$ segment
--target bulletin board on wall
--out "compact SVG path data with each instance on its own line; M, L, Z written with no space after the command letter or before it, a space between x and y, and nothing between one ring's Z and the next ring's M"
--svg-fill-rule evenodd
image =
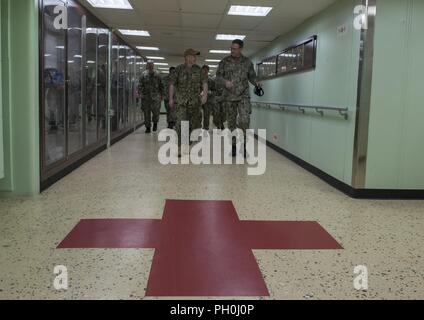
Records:
M283 76L290 74L316 69L317 39L316 35L305 40L300 43L287 48L277 55L266 58L257 64L257 69L258 77L262 80Z

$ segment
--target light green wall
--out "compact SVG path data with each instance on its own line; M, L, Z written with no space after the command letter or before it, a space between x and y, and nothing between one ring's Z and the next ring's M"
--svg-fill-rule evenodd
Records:
M4 162L3 141L3 121L2 102L2 89L1 85L2 81L2 65L1 40L0 42L0 180L4 178ZM2 22L1 14L1 10L2 8L0 4L0 36L2 31L1 20Z
M2 93L4 149L5 159L4 163L5 171L5 178L0 181L0 196L23 196L39 194L39 76L38 72L39 64L38 41L38 0L1 0L1 35Z
M359 1L349 0L340 0L335 3L291 32L280 37L267 48L253 57L255 64L265 57L277 54L284 49L313 35L318 35L317 65L316 70L277 78L263 82L263 86L266 93L262 99L252 95L252 101L261 101L307 105L317 105L349 108L349 120L344 120L337 112L331 112L322 117L313 111L309 111L304 115L297 111L285 112L253 108L252 121L252 128L259 129L267 129L268 140L278 146L351 186L352 174L353 144L355 125L358 70L360 33L353 28L354 7ZM337 29L344 25L348 30L340 36Z
M372 96L370 120L369 141L366 184L367 188L404 189L424 189L424 84L423 80L424 70L424 0L377 0L377 7Z

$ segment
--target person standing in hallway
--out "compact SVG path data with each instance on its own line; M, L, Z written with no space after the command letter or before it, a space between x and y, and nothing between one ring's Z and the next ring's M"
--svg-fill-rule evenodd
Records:
M208 77L203 73L201 69L196 63L196 56L201 53L192 49L189 49L184 52L185 63L178 66L174 74L170 77L169 94L169 105L171 109L175 108L177 124L176 125L176 130L178 134L178 140L179 154L181 157L181 121L189 121L190 134L195 130L201 128L202 116L201 106L206 105L208 93Z
M208 79L208 99L207 103L203 106L203 129L207 131L209 131L210 121L211 115L214 110L215 106L215 80L210 77L209 75L209 71L210 69L208 65L204 65L202 68L202 71Z
M241 40L237 39L232 42L231 51L231 55L223 59L220 63L217 72L216 80L218 84L223 86L224 90L222 98L228 113L228 127L232 132L238 128L243 131L245 139L243 153L246 158L246 131L250 126L250 116L252 111L251 107L250 98L249 82L255 86L262 87L258 80L252 61L241 53L245 43ZM233 140L232 156L237 156L236 139Z
M225 128L224 124L227 120L227 116L226 105L222 100L223 100L223 94L224 90L223 86L216 83L216 78L214 82L215 84L215 93L214 98L215 100L213 112L213 122L216 128L217 128L223 131Z
M162 79L158 73L154 69L154 62L150 60L147 63L147 69L140 78L139 85L139 90L143 108L144 112L144 116L146 129L146 133L151 133L151 126L153 120L153 131L156 132L158 128L158 124L160 115L161 102L164 95L163 88Z
M169 95L168 97L169 89L170 79L173 74L175 73L176 69L175 67L171 67L169 70L169 74L163 78L163 86L164 86L163 90L165 94L164 101L165 106L167 113L167 117L168 129L174 129L176 120L175 109L175 108L170 109L169 102Z

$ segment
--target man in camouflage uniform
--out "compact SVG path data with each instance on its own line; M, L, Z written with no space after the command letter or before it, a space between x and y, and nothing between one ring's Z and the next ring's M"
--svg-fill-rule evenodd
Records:
M170 77L169 96L169 105L172 110L176 105L176 130L178 134L179 154L181 156L181 121L189 121L190 134L196 129L201 129L202 117L201 107L207 102L208 84L208 78L202 73L201 69L196 63L196 56L200 54L199 52L192 49L189 49L184 52L185 63L177 67L175 73Z
M171 109L169 105L169 95L168 97L169 89L169 83L170 77L174 74L176 69L175 67L171 67L169 70L169 74L163 78L163 83L165 96L164 99L165 106L167 113L167 117L168 129L172 129L175 127L176 117L175 112L175 108Z
M207 103L203 106L203 129L208 131L209 130L211 114L214 112L215 104L215 80L210 77L209 75L209 71L210 69L208 65L205 65L202 67L202 71L208 79L208 99Z
M213 112L213 120L215 127L221 130L225 130L224 124L227 120L227 116L226 105L223 100L224 87L222 85L218 85L215 79L215 100Z
M244 41L236 39L232 42L231 51L231 55L223 59L220 63L217 72L217 82L224 87L222 99L226 106L228 118L228 127L232 132L238 128L243 130L244 136L246 138L246 131L250 126L250 115L252 111L250 100L249 82L255 86L261 86L257 80L257 76L252 61L241 53L244 46ZM236 139L233 139L233 147L232 153L235 157L237 153L236 146ZM246 143L244 143L244 156L246 156Z
M156 132L158 128L158 124L160 115L161 101L164 94L163 89L162 79L158 73L154 69L154 61L148 61L147 65L147 69L140 78L139 85L139 90L141 98L144 115L146 129L146 133L151 133L151 125L153 120L153 131ZM153 119L151 118L153 113Z

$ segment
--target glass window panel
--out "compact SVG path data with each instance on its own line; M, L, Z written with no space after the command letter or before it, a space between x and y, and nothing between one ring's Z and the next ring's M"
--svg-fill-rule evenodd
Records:
M304 71L310 69L315 68L316 46L317 37L312 37L314 38L309 39L303 43L297 46L288 49L279 54L277 64L278 66L277 71L277 75L284 75L285 73L296 72Z
M86 18L85 15L82 15L77 5L73 2L69 2L68 11L68 22L69 26L68 31L68 44L67 49L68 55L68 59L67 63L68 67L68 114L68 154L71 154L80 150L84 147L83 132L83 116L82 107L83 101L82 88L82 72L83 66L82 62L83 58L83 48L82 44L83 40L83 35L82 28Z
M98 65L97 86L98 90L97 95L98 123L99 133L100 139L107 137L107 108L108 68L108 56L109 34L107 29L99 29L98 44Z
M43 72L44 82L44 157L46 167L47 166L66 157L65 115L65 83L66 55L65 48L66 30L62 29L56 29L54 26L54 20L56 16L53 9L58 5L65 5L60 1L52 1L45 5L43 10L44 22L44 68Z
M133 62L133 58L134 54L132 50L128 48L127 52L126 67L126 85L125 89L126 97L124 108L124 125L126 128L130 127L130 113L132 101L132 77L131 70Z
M124 129L124 106L126 98L125 92L126 72L126 46L122 43L120 43L119 56L119 68L118 91L118 126L119 130Z
M86 137L86 145L90 145L97 142L98 139L97 134L98 115L97 106L97 34L97 28L95 24L91 19L87 19L86 40L85 78L85 84L86 88L85 93L85 115Z
M112 113L111 120L111 131L114 132L118 131L118 113L119 79L119 44L116 36L113 36L112 57L112 79L111 90L112 104L111 109Z

